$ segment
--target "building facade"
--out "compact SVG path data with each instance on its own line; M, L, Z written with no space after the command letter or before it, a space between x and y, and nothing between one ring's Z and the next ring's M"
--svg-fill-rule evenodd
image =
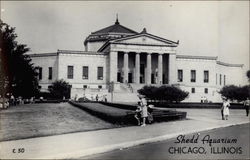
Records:
M51 84L56 80L63 79L71 84L71 98L97 94L103 94L110 95L109 91L111 86L116 94L118 101L132 101L136 100L137 90L141 88L145 85L174 85L189 92L189 98L185 101L198 102L204 97L209 101L215 102L222 101L218 92L224 85L234 84L239 85L242 83L243 65L239 64L229 64L224 62L218 61L217 57L203 56L194 56L180 55L177 53L178 41L176 42L147 33L145 27L142 32L137 32L125 27L121 25L117 19L115 24L95 32L93 32L85 39L84 43L85 51L59 50L54 53L43 53L30 55L35 66L39 67L39 82L42 91L47 91Z

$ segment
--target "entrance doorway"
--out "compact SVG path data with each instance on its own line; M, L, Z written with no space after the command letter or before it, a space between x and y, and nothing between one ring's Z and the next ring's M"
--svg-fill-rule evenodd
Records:
M144 79L145 75L145 64L140 64L140 83L145 83L145 77Z
M155 84L155 78L153 72L151 75L151 84Z
M132 83L133 77L132 73L128 73L128 83Z
M119 71L117 74L117 80L118 82L122 82L121 73Z

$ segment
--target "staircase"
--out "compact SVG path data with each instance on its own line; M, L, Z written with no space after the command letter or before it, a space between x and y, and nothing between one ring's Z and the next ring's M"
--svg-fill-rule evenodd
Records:
M121 88L120 92L121 91L124 93L133 93L133 90L132 86L128 83L120 83L120 90Z
M130 91L132 93L133 93L133 89L131 85L129 84L131 83L125 83Z

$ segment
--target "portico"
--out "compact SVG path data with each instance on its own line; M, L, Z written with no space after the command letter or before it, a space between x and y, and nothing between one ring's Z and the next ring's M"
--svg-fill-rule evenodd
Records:
M122 83L145 84L173 84L177 82L176 77L176 49L178 43L163 39L147 33L145 31L137 35L127 37L112 41L101 49L103 51L109 52L109 71L110 82L112 81L116 83Z
M175 63L171 63L168 61L176 55L165 53L167 54L159 53L135 52L123 52L119 51L115 53L113 51L112 54L117 54L117 62L114 62L115 60L111 62L111 66L115 66L114 65L112 65L117 63L117 79L114 79L114 82L126 83L145 84L170 84L169 76L170 77L176 78L168 71L176 67L169 65L176 65ZM111 77L115 77L114 75L110 75ZM171 82L175 82L173 79Z

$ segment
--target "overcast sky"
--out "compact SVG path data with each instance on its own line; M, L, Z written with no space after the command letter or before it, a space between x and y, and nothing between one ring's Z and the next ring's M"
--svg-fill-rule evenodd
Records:
M118 1L112 2L104 1L100 2L96 1L92 2L88 1L49 1L41 2L23 1L19 2L11 1L0 1L1 5L1 20L16 28L19 42L26 44L30 47L33 53L54 52L58 49L77 50L84 50L83 41L90 33L108 26L114 24L118 12L120 24L140 33L145 26L147 28L147 32L167 39L175 41L179 40L178 54L187 55L216 56L223 62L243 64L248 68L249 64L249 1L224 1L220 2L212 1L193 1L168 1L144 2L140 1L136 2L128 1L124 2Z

